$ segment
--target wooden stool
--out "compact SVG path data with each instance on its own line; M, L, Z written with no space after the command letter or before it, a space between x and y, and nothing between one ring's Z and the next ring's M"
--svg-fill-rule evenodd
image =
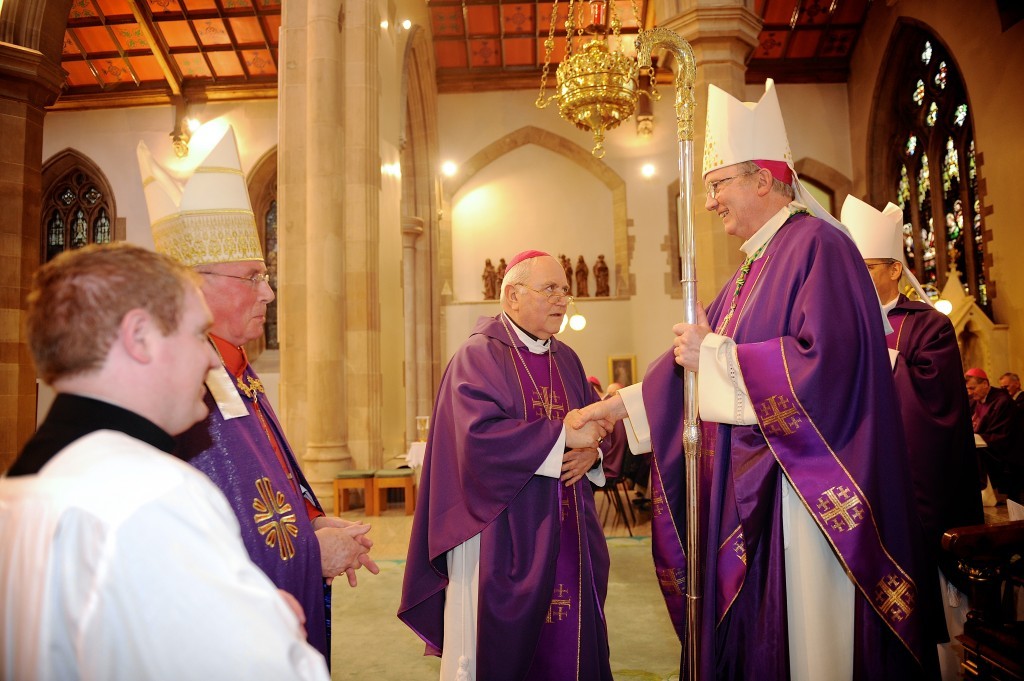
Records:
M415 477L413 468L401 468L397 469L378 469L373 479L374 515L378 515L382 509L387 508L386 489L404 489L404 495L405 515L412 515L415 507Z
M374 470L349 470L338 473L333 483L334 497L334 515L340 515L340 512L349 510L349 491L362 489L364 493L365 515L377 515L374 503L376 497L374 490Z

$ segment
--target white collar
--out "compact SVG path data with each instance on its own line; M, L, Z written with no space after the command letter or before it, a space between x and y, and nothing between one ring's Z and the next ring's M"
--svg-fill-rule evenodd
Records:
M807 208L798 202L794 201L781 209L774 215L753 235L747 241L743 243L740 249L748 257L755 253L769 242L790 217L798 212L806 212Z
M895 307L899 300L899 296L898 294L893 300L888 303L883 304L882 307L883 314L888 315L889 312Z
M516 325L503 310L501 313L506 320L507 324L526 347L529 352L540 355L547 353L550 346L550 338L544 341L532 338Z

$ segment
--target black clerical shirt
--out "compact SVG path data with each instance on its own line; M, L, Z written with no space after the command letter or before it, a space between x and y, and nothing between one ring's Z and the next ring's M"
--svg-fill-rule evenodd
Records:
M24 447L7 475L12 476L35 474L54 456L73 442L90 433L100 430L111 430L124 433L168 453L173 453L175 442L172 436L151 421L131 411L107 402L73 394L59 393L49 412L37 431Z

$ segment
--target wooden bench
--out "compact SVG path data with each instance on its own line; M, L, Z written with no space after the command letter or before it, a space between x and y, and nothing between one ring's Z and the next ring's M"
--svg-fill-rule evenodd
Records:
M340 512L349 510L349 492L356 490L363 490L364 498L364 511L366 515L378 515L374 506L375 497L374 490L374 470L350 470L338 473L334 482L334 515L340 515Z
M406 515L412 515L415 508L415 474L413 468L399 468L397 469L378 469L373 478L373 501L374 511L373 515L377 515L387 507L386 493L388 489L404 489L404 506Z
M1016 614L1016 592L1024 587L1024 521L955 528L946 532L942 541L943 549L956 560L960 573L966 577L971 608L962 635L957 637L964 647L964 658L961 664L965 679L980 679L998 681L1024 681L1024 622L1018 620Z

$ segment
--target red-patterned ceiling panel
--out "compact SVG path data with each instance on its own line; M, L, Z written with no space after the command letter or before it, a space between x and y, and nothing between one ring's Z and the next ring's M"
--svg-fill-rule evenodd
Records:
M245 74L237 54L233 51L224 51L222 52L208 52L207 56L212 66L215 76L219 78L234 77L246 75Z
M175 54L174 59L183 76L187 78L211 78L212 75L206 62L200 53L188 53L186 54Z
M187 11L194 12L212 10L217 10L217 3L213 0L183 0L182 3Z
M246 70L250 76L256 76L273 77L277 75L277 70L269 50L242 50L241 57L245 65Z
M182 10L179 4L176 0L147 0L147 4L150 10L155 17L168 14L180 14Z
M815 26L827 24L831 17L830 7L834 0L804 0L797 21L797 26Z
M562 61L565 57L567 40L564 36L557 36L554 41L554 45L550 57L550 63L556 65ZM545 58L546 48L543 40L537 42L537 64L543 65Z
M506 37L504 41L504 61L506 66L532 66L536 64L536 51L535 46L536 42L534 38L508 38Z
M836 7L833 19L833 23L862 24L865 20L870 0L845 0Z
M149 50L148 42L142 30L137 23L132 23L116 25L111 27L117 41L121 48L127 51L144 50Z
M117 47L107 28L105 27L88 27L84 28L69 29L85 53L89 54L117 52Z
M205 46L210 46L231 45L230 39L223 21L219 19L204 19L193 22L194 27L201 43Z
M62 54L65 56L71 55L76 56L80 56L81 53L69 31L65 31L65 33L62 48Z
M832 30L827 34L822 42L820 53L820 57L845 57L849 56L858 36L858 31L854 29L847 29L845 30Z
M110 59L102 59L93 61L93 66L98 73L102 82L106 85L128 83L133 83L134 81L132 74L128 67L127 63L121 58L114 58Z
M190 22L186 21L164 21L157 24L158 30L162 35L168 46L171 48L193 47L197 45Z
M800 0L767 0L764 8L762 17L765 24L782 24L789 25L797 8L800 4Z
M228 22L237 44L242 45L262 44L265 42L263 31L256 16L251 17L229 18Z
M487 67L501 67L500 42L494 39L469 39L470 55L470 66L474 68Z
M74 0L69 12L69 23L75 20L93 18L99 16L95 6L91 0Z
M125 17L129 17L133 16L131 6L127 0L94 0L95 4L106 18Z
M165 76L156 58L152 54L139 56L129 58L128 60L136 74L142 82L147 82L151 83L164 81Z
M507 4L501 6L503 29L506 35L511 34L534 34L537 25L535 11L535 5L519 3L520 4Z
M90 68L88 63L81 61L76 61L72 62L64 62L62 66L68 74L66 84L72 87L84 87L95 86L97 81Z
M466 13L467 31L470 36L495 36L500 34L498 5L478 5L466 7Z
M463 69L467 67L468 63L466 45L463 41L449 41L435 41L435 56L438 69Z
M800 31L794 31L788 45L786 52L786 56L791 59L808 59L814 57L823 34L823 31L817 30L802 30Z
M262 18L267 30L267 35L269 38L271 45L276 47L278 44L278 39L281 22L280 14L268 15Z
M754 58L763 59L778 59L783 55L786 44L789 38L789 32L785 31L763 31L760 36L760 42L753 55Z
M432 6L430 9L432 28L434 37L457 36L462 36L465 32L462 9L460 5L449 5L445 6Z
M551 5L537 4L538 29L545 35L549 33L551 24L551 13L552 9ZM555 24L556 32L560 30L564 33L564 25L568 15L568 7L566 3L562 2L557 5Z

